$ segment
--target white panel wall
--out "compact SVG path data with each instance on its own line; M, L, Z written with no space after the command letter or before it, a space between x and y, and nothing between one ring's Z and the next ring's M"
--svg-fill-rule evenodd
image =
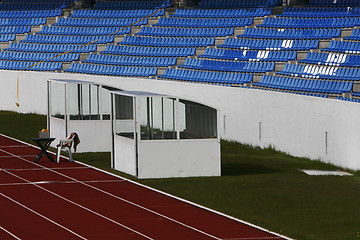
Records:
M175 140L166 140L158 141L154 140L146 141L140 141L139 145L138 178L156 178L179 177L208 176L221 176L220 145L217 139L206 139L202 140L198 139L195 140L183 140L179 141Z
M111 150L112 139L111 138L111 120L72 120L68 122L68 136L72 132L78 133L81 142L78 146L77 152L95 152L93 151L102 152L110 152Z
M115 156L112 157L114 166L115 169L129 174L135 176L136 176L136 167L137 169L136 160L136 147L135 140L115 135L114 136L114 152Z
M5 71L0 71L0 109L46 114L46 80L50 78L72 79L98 82L126 90L141 90L176 96L204 103L220 109L221 113L221 124L224 128L220 132L222 138L263 147L271 145L277 149L296 156L302 156L327 162L351 169L360 169L360 116L360 104L320 98L256 90L169 81L130 78L110 77L90 75L50 73L20 72L20 108L15 107L16 97L16 84L17 72ZM326 141L326 131L328 136Z

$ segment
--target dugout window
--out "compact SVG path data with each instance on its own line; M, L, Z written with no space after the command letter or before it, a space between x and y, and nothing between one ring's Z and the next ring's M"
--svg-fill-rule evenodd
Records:
M194 139L213 138L217 138L217 110L213 108L197 103L185 100L180 99L178 109L178 125L180 133L180 139Z
M123 95L115 95L114 98L115 103L114 106L114 111L115 117L114 115L115 121L114 128L115 134L116 134L123 137L134 139L135 137L135 127L134 106L134 97L127 96Z
M106 86L102 86L102 88L100 88L100 102L101 106L100 107L101 115L103 120L110 120L111 106L111 96L110 91L112 91L117 90L117 89Z
M156 97L148 97L138 98L138 104L140 128L141 136L141 140L157 140L176 139L175 120L175 99L164 97L154 96Z
M58 82L51 82L51 86L50 83L48 86L49 90L49 103L50 101L49 107L49 111L51 116L56 118L65 119L66 109L66 104L65 106L66 100L65 101L66 93L66 85L62 83Z
M68 90L69 110L70 120L100 120L99 105L99 86L92 84L68 84Z

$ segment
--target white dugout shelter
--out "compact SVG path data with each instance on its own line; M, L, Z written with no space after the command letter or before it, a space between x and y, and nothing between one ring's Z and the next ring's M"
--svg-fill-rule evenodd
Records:
M221 169L219 127L219 117L218 110L208 106L183 99L145 92L117 91L111 91L112 105L111 116L112 122L112 167L118 170L140 178L158 178L204 176L221 176Z
M111 141L110 100L110 90L116 89L91 82L72 80L52 79L48 81L48 128L50 131L50 136L56 138L52 145L56 145L60 139L65 139L71 132L75 132L79 135L81 142L78 147L78 152L107 152L111 151Z

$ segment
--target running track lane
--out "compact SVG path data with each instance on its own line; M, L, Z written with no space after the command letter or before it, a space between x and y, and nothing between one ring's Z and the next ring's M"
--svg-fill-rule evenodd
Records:
M137 239L167 239L178 240L202 239L247 240L290 239L239 220L205 208L117 176L98 170L86 165L62 159L60 163L53 163L44 157L37 163L32 162L39 149L22 142L0 135L0 239Z

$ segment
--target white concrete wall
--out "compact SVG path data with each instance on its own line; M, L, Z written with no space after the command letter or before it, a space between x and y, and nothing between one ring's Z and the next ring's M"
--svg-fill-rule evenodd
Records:
M222 138L256 146L266 147L270 145L277 149L293 155L306 157L332 163L339 166L354 169L360 169L360 123L360 104L335 100L281 93L247 89L168 81L132 78L109 77L92 75L52 73L20 72L20 107L16 108L16 86L17 72L7 71L0 71L0 109L45 114L47 109L46 92L46 80L52 78L84 80L97 82L127 90L141 90L176 96L204 103L220 109L221 119L221 125L220 134ZM328 136L326 141L326 131Z

